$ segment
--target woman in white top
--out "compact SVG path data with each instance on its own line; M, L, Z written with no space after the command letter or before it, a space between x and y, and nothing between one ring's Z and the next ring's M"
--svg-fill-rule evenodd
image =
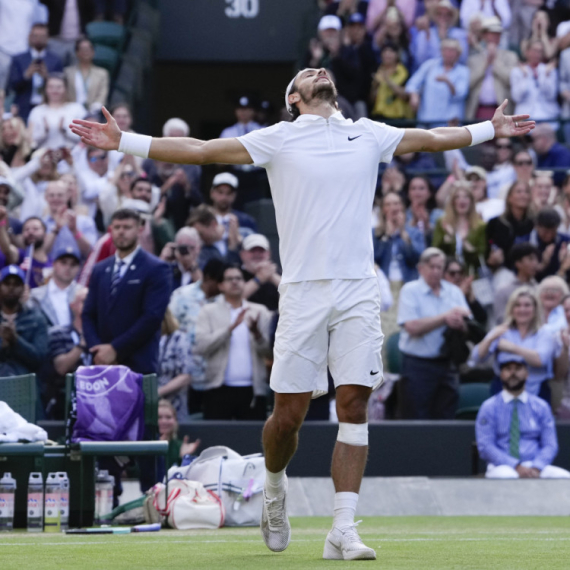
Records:
M547 64L543 63L544 57L544 47L541 41L532 41L528 46L525 52L526 63L512 69L510 76L511 95L516 104L515 114L529 114L536 120L548 120L556 121L560 115L560 108L557 100L558 94L558 73L556 67L556 60L552 60ZM552 122L553 128L558 129L558 122Z
M86 110L80 103L67 103L66 83L62 74L51 74L46 81L44 97L44 103L34 108L29 115L28 126L33 147L44 147L49 149L70 148L79 142L79 138L70 131L69 125L74 118L85 118Z

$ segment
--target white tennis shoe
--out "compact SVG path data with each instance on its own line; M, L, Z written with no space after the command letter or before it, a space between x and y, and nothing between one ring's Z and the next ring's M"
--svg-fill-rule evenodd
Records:
M373 549L366 546L362 541L355 527L362 521L357 522L344 528L333 527L327 536L325 543L323 554L323 559L338 560L376 560L376 553Z
M291 529L287 515L286 498L288 487L287 477L285 475L283 491L276 498L268 499L264 489L263 494L264 500L260 528L263 539L267 547L274 552L280 552L286 549L290 543Z

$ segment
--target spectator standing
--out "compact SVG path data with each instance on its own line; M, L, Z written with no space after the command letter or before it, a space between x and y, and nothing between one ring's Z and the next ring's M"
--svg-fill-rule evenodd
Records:
M532 19L531 30L529 36L521 41L521 52L525 53L529 46L534 42L538 42L542 43L544 52L544 58L548 61L552 60L557 54L557 40L549 36L550 20L547 12L543 10L536 10Z
M188 409L191 414L202 412L202 396L206 381L205 374L205 363L203 358L194 352L195 340L195 333L197 318L201 308L209 302L212 302L219 293L219 284L223 278L223 271L225 267L222 261L213 258L204 267L202 280L178 288L172 294L169 305L169 309L178 322L181 330L187 335L192 355L191 382L188 393L189 401Z
M252 99L247 96L242 96L237 101L235 109L235 115L237 122L233 125L224 129L220 135L220 138L229 138L242 136L252 131L260 129L261 125L254 121L255 115L255 108ZM340 20L335 17L331 18L338 20L340 25Z
M491 385L491 393L496 394L501 390L500 372L496 355L501 351L513 353L523 358L529 367L527 389L529 393L542 398L550 404L550 388L548 382L553 376L554 360L559 349L551 331L546 327L540 325L540 318L537 297L528 287L518 287L509 298L505 313L505 322L493 328L480 343L473 348L471 356L471 363L479 363L487 361L491 356L495 356L493 367L495 375Z
M191 209L202 203L203 199L200 189L202 170L199 165L180 165L147 159L143 163L143 169L152 183L160 188L162 194L166 196L166 209L165 214L173 223L176 231L186 224ZM180 118L170 118L163 126L163 137L190 137L190 126Z
M459 42L461 49L459 60L461 64L467 64L468 50L467 32L463 29L457 27L458 19L458 9L448 0L439 0L436 5L433 14L433 22L429 26L421 25L414 37L410 48L413 59L413 69L416 70L427 60L440 57L441 49L441 42L446 39L454 39Z
M448 256L455 257L461 262L465 264L470 275L476 275L486 250L486 237L485 232L486 226L477 212L475 202L470 183L458 181L454 184L443 215L436 223L433 234L432 245L441 250Z
M509 0L465 0L461 2L460 13L461 26L465 29L468 27L470 20L475 13L480 12L483 16L487 18L495 16L500 19L502 27L506 30L510 28L512 17Z
M45 244L47 230L44 222L39 218L35 217L31 217L26 220L22 227L22 238L24 243L25 249L18 249L11 243L6 228L6 223L2 224L6 219L6 210L0 207L0 249L6 259L13 264L20 264L28 274L26 277L26 283L31 289L43 285L45 279L52 266L52 263L47 254Z
M78 169L77 174L81 197L81 202L87 206L90 217L95 218L98 208L97 201L100 194L109 182L110 176L108 169L108 152L96 148L90 147L86 149L87 167ZM76 157L80 150L78 144L77 151Z
M511 45L519 46L524 38L529 37L536 27L534 17L537 11L543 4L543 0L511 0L512 14L512 23L509 32L509 41Z
M158 372L158 396L167 400L175 410L178 421L185 421L188 416L188 404L187 400L188 388L191 381L190 373L192 366L189 340L187 335L179 329L179 324L167 307L161 327L161 334L158 361L159 365Z
M444 279L449 282L460 288L464 295L470 310L475 320L485 326L487 319L487 313L484 307L478 302L473 293L471 285L475 277L474 275L467 275L466 270L464 265L452 257L448 257L445 264L444 273Z
M570 150L556 140L556 132L550 123L542 123L537 125L538 132L532 135L532 145L537 157L537 167L542 169L557 168L567 168L570 164ZM555 172L553 177L555 185L560 186L564 180L565 172Z
M558 333L568 327L568 324L562 303L564 298L570 294L570 289L564 279L557 275L545 277L540 283L538 287L537 293L542 316L542 322L548 329L554 333Z
M499 47L503 30L500 19L494 16L483 21L483 47L479 52L470 56L467 63L470 73L470 84L465 116L469 120L477 119L486 120L492 117L495 108L506 99L510 98L511 88L510 80L511 72L518 64L517 55L513 52Z
M65 418L65 378L66 374L75 372L80 365L87 366L91 364L91 357L83 333L81 315L85 299L87 295L87 289L79 286L75 288L74 294L69 305L72 318L70 324L51 326L48 330L48 352L47 367L42 367L43 398L46 415L49 419L56 419L61 420Z
M48 38L48 27L44 24L34 24L31 29L28 40L29 46L28 50L13 56L9 75L8 89L15 93L14 101L18 108L18 113L26 121L31 110L42 103L42 90L50 73L63 72L63 66L59 57L47 50ZM3 11L8 2L4 2L2 7Z
M9 205L14 191L12 182L6 178L0 176L0 206L8 210L9 210ZM16 236L21 236L22 230L22 223L15 217L8 215L7 217L8 231L11 235L12 240Z
M516 152L513 157L513 162L514 176L508 178L510 180L500 187L497 197L505 199L509 190L514 182L522 182L531 185L533 180L534 172L534 164L533 157L529 151L524 149Z
M395 44L388 42L383 45L380 50L381 64L374 76L371 93L372 107L371 115L384 119L409 119L413 117L413 113L407 101L408 97L404 86L409 76L407 69L399 60L398 48Z
M525 287L534 293L537 289L537 285L536 277L539 266L539 252L536 246L526 242L515 244L509 253L509 258L515 273L514 278L507 284L501 287L495 292L494 313L495 323L500 323L504 320L505 310L509 299L512 293L521 287Z
M560 269L561 261L565 257L570 241L570 236L563 234L558 231L561 221L560 216L556 209L550 207L546 207L538 212L535 223L535 227L530 237L530 242L536 246L539 254L539 266L536 278L540 282L546 277L557 274Z
M404 417L410 419L454 419L458 399L458 377L449 360L440 356L444 340L443 335L446 327L458 330L465 330L464 318L471 315L463 292L456 286L442 279L445 261L445 255L440 249L429 247L422 253L418 267L420 274L420 278L404 285L400 294L398 312L398 323L402 328L400 335L399 348L402 353L402 409Z
M225 229L223 225L219 224L214 211L211 207L205 205L201 205L194 210L188 222L189 225L197 230L201 240L202 244L200 255L198 262L199 266L203 269L205 265L210 259L215 258L232 263L239 263L239 256L238 252L242 241L242 237L239 231L239 227L237 217L231 217L228 226L227 238L224 239Z
M531 190L527 183L517 181L510 186L505 201L505 213L488 221L486 230L488 247L487 264L494 270L504 265L512 269L509 255L514 244L528 242L534 226L534 221L531 206Z
M544 63L544 48L542 42L532 41L528 46L525 52L525 63L512 69L510 77L512 100L516 103L515 114L530 114L537 120L547 120L552 122L553 129L558 127L557 120L560 114L560 108L557 100L558 96L558 74L556 68L556 61L552 60L548 63Z
M257 224L254 218L243 212L233 209L233 205L236 199L237 193L239 186L239 181L237 177L231 173L227 172L223 172L215 176L213 180L210 195L212 206L219 224L223 225L225 229L224 239L227 239L232 216L236 217L240 229L249 228L253 233L257 233Z
M409 202L409 206L406 211L406 223L412 227L418 228L424 235L426 245L431 245L432 236L433 230L437 221L443 214L443 210L437 208L429 180L424 176L414 176L409 182L407 189L407 198Z
M202 280L202 273L198 264L201 247L201 241L196 228L184 227L177 232L174 243L173 241L165 245L161 254L161 259L171 264L173 275L173 290Z
M220 290L224 296L214 303L204 306L198 316L196 328L196 340L195 351L206 359L206 385L203 397L204 419L209 420L265 420L267 415L267 373L264 358L269 355L269 330L271 314L263 305L254 304L244 300L244 279L240 268L228 267L224 272Z
M79 271L80 253L71 246L55 251L52 276L47 284L33 289L30 294L30 302L32 306L41 310L49 326L59 326L68 327L71 323L73 317L71 313L70 305L76 294L78 286L75 280Z
M513 146L511 140L506 138L495 139L494 144L496 151L494 163L491 170L487 175L487 194L491 200L499 198L504 202L504 198L500 197L500 189L505 186L508 187L517 179L515 168L513 164Z
M532 209L536 213L554 203L556 196L556 190L553 186L552 172L546 171L536 171L531 183Z
M98 113L102 106L106 104L109 90L109 74L106 69L94 65L93 61L95 54L94 48L90 40L86 38L81 38L76 41L75 52L77 61L76 65L68 66L64 70L67 86L67 97L69 101L80 103L90 114Z
M558 451L556 428L550 407L540 398L527 391L526 386L527 380L530 376L529 367L525 359L516 353L500 352L498 358L502 390L497 394L483 403L479 411L476 422L476 431L477 445L481 458L488 463L485 477L495 479L541 478L570 479L570 472L551 464Z
M561 399L560 404L555 411L556 418L566 420L570 419L570 368L567 361L561 360L562 367L557 368L557 373L559 372L563 382ZM563 299L561 303L568 326L561 334L562 345L562 351L568 358L570 350L570 295L566 295Z
M469 87L469 68L457 62L462 51L460 45L456 40L446 39L441 42L441 58L426 61L411 77L406 86L406 91L410 96L410 106L417 111L417 121L422 122L433 123L429 126L445 125L452 120L464 120L465 102Z
M47 326L45 320L40 311L27 307L23 302L25 287L25 274L19 267L11 265L0 270L0 377L26 374L38 371L47 351Z
M261 234L251 234L244 239L240 253L242 263L241 268L245 278L244 296L248 301L263 305L271 311L277 311L279 298L278 288L281 281L281 276L278 272L276 264L272 262L270 244L266 237Z
M488 174L485 169L479 166L470 166L465 173L466 182L470 183L470 187L474 197L476 210L486 224L491 219L503 214L505 207L505 203L503 199L497 198L489 198L487 182L488 178Z
M99 208L102 214L104 227L108 227L112 214L118 209L122 208L124 200L131 198L131 184L135 179L140 177L143 173L133 155L124 155L124 158L113 171L113 175L108 184L101 189L98 200ZM109 154L109 165L111 162L112 150Z
M48 232L45 245L47 252L62 250L71 247L79 252L83 261L87 258L98 238L97 232L94 221L91 217L79 214L70 208L71 197L66 183L60 180L49 183L45 193L45 199L48 209L47 215L42 217Z
M367 13L366 26L370 34L374 35L377 32L384 22L387 14L391 8L396 8L402 19L403 24L408 28L412 26L416 14L417 0L369 0Z
M141 249L138 240L142 227L140 216L134 210L122 209L113 214L111 225L112 240L117 250L115 255L96 265L92 272L88 294L83 311L84 334L96 365L123 364L142 374L156 373L158 369L158 356L160 325L164 316L171 290L171 275L168 265Z

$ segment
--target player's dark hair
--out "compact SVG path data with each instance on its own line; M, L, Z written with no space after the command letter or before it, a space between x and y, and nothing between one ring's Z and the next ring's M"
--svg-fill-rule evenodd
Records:
M292 104L290 113L293 117L293 121L297 119L300 115L300 112L297 106L297 104ZM295 80L293 84L289 93L289 95L298 92L296 81L296 77Z

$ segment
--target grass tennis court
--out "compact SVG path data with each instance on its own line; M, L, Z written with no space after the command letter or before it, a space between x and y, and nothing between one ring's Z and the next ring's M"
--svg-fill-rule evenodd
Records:
M348 562L322 560L322 550L330 518L292 518L293 541L285 553L273 554L265 548L257 528L229 528L212 531L164 531L153 533L123 535L75 536L17 533L0 535L0 569L5 570L27 569L40 570L72 569L83 570L171 570L290 569L313 569L374 567L389 570L403 569L424 570L470 569L567 570L570 565L570 518L558 517L418 517L392 518L366 517L358 528L365 543L377 550L378 559L374 561Z

